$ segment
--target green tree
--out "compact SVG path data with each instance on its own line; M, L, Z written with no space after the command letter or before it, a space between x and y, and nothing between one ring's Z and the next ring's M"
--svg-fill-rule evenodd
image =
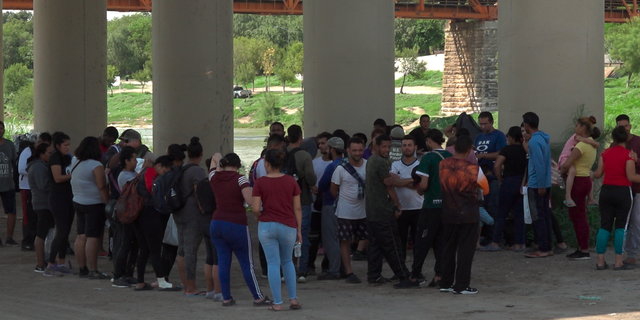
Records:
M288 48L289 54L289 58L291 61L291 65L292 69L295 74L300 74L302 77L304 74L304 46L302 42L295 42ZM304 92L304 78L303 76L301 87Z
M33 87L33 83L34 82L30 81L18 89L17 91L10 95L6 102L7 107L7 111L12 118L16 118L20 120L26 120L31 121L33 118L34 94Z
M274 74L274 69L276 62L276 50L272 47L268 47L262 54L261 61L261 65L263 73L266 77L266 81L265 85L266 87L266 91L269 92L270 76Z
M286 88L286 83L294 81L296 79L295 74L293 70L293 60L291 59L290 50L280 49L276 56L276 63L274 69L274 73L279 79L282 85L283 93L285 92Z
M151 15L146 12L114 19L107 23L107 57L108 65L112 65L117 67L121 75L130 74L144 68L146 62L151 59Z
M151 61L147 61L147 62L142 70L139 70L135 72L131 75L133 79L141 83L142 88L141 90L143 94L144 92L145 84L152 80L152 76Z
M396 49L402 50L407 49L412 49L417 45L419 55L425 55L432 54L433 50L443 49L445 36L444 29L446 21L442 20L410 19L395 19L395 41Z
M111 96L113 96L113 84L115 83L116 79L115 79L119 74L118 70L115 66L111 65L107 65L107 80L108 88L109 88L111 92Z
M253 83L256 77L256 74L253 63L248 62L238 66L236 73L236 81L246 87L249 85L247 84Z
M303 20L302 16L289 16L237 14L234 14L233 20L234 26L234 37L244 37L263 40L272 43L276 46L282 48L286 47L291 43L303 41Z
M630 81L633 74L640 73L640 36L640 18L636 17L626 23L613 26L607 28L606 40L605 42L612 59L623 61L622 71L628 76L627 81L627 87L629 87Z
M407 75L410 74L416 78L421 78L426 70L426 63L418 61L419 48L417 46L411 49L404 49L400 51L396 50L396 72L399 72L403 73L403 80L400 91L400 94L403 94L403 90Z
M4 92L5 96L9 96L19 91L23 87L32 81L33 75L33 71L28 68L24 64L19 63L9 66L4 72Z
M16 13L8 12L3 13L3 51L3 58L5 70L9 66L19 63L26 65L29 69L33 69L33 15L29 12L21 11Z

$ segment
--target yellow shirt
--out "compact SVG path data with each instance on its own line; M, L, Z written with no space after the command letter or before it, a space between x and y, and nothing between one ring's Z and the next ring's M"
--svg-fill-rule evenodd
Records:
M583 142L579 142L575 147L577 149L583 154L574 162L577 177L590 177L590 171L593 165L596 158L597 151L594 147L588 144Z

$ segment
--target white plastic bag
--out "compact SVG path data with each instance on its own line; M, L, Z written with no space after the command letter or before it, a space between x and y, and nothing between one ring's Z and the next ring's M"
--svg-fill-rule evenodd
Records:
M527 187L523 187L523 200L524 216L524 220L525 224L532 224L532 220L530 211L528 195L528 189Z
M164 234L163 243L175 246L178 246L178 231L172 214L171 214Z

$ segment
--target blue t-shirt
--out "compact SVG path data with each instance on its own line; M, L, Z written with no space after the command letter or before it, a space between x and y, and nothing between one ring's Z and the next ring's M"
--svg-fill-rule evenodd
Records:
M493 130L490 134L481 133L477 136L475 141L476 151L477 154L498 152L507 144L507 140L505 134L498 130ZM480 165L490 165L493 169L493 161L486 159L482 159L477 163Z

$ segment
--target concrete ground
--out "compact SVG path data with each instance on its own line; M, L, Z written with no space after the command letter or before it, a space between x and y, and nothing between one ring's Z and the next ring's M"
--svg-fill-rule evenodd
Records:
M595 253L589 261L568 261L562 256L539 259L525 259L522 255L508 251L489 253L476 252L471 284L479 290L478 295L468 296L455 295L428 288L397 290L390 284L379 287L370 287L366 284L351 285L341 281L318 281L312 275L306 284L298 284L298 296L303 306L302 310L276 313L252 306L252 300L235 259L232 268L232 293L238 304L228 309L211 300L183 296L178 292L163 292L157 291L135 292L131 289L113 289L109 281L80 279L76 275L50 279L32 271L36 264L34 252L22 252L19 247L0 247L0 320L23 319L173 319L180 318L201 319L206 318L227 319L488 319L640 319L638 300L640 294L639 271L595 271ZM366 262L353 262L355 272L362 280L366 279ZM113 265L105 258L99 258L99 269L109 274ZM430 254L425 264L425 277L433 277L433 259ZM267 280L259 278L264 293L272 297ZM6 220L0 218L0 234L4 243ZM197 281L200 289L205 289L204 276L199 273ZM201 245L198 270L202 270L204 253ZM179 282L176 265L171 278L174 283ZM256 245L255 221L249 219ZM385 264L384 275L391 277L390 269ZM613 256L610 251L607 256L608 263L613 264ZM14 237L18 242L22 239L18 225L18 234ZM152 282L153 275L147 273L146 282ZM73 244L75 237L75 228L70 238ZM322 255L317 262L318 271ZM73 265L76 257L70 256ZM261 268L256 264L257 275Z

